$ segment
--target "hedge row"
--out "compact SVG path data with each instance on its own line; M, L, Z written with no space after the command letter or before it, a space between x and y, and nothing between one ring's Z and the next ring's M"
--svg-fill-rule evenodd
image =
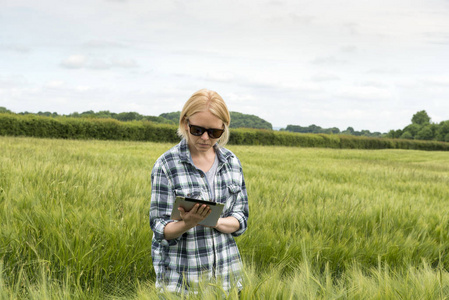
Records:
M0 135L17 136L27 136L47 138L81 139L120 140L151 141L158 142L177 142L179 139L176 134L176 129L173 125L157 124L147 121L122 122L112 119L92 119L70 118L62 117L58 118L54 118L32 115L26 115L0 114Z
M347 149L410 149L419 150L442 151L449 151L449 143L434 141L408 140L402 139L393 139L353 136L349 135L315 134L308 134L279 131L258 130L250 129L238 129L232 131L229 143L241 145L272 145L289 146L312 147L338 148Z
M15 136L27 136L47 138L80 139L125 140L163 142L175 143L179 141L176 131L177 127L173 125L157 124L147 121L122 122L111 119L90 119L68 118L64 117L54 118L32 115L24 115L4 114L0 113L0 135ZM310 147L343 148L348 149L384 149L388 148L426 150L449 151L449 143L433 141L425 141L394 139L361 137L342 135L314 134L305 134L280 131L249 129L232 129L229 143L236 145L268 145Z

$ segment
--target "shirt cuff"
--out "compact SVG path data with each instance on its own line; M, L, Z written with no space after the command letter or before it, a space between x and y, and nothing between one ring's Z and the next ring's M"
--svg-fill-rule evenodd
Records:
M159 220L161 221L157 221L155 227L153 231L155 240L163 246L172 246L177 244L181 237L181 236L170 240L166 240L164 234L164 230L166 225L172 222L174 222L174 220Z
M246 231L247 227L247 222L245 217L240 213L233 213L229 216L231 216L237 219L240 225L239 229L231 234L233 235L231 236L237 236L241 235Z

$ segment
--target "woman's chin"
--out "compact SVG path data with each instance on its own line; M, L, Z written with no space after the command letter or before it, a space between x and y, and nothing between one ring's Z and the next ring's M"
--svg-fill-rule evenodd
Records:
M211 145L207 144L196 144L196 147L198 151L204 152L208 151L211 147Z

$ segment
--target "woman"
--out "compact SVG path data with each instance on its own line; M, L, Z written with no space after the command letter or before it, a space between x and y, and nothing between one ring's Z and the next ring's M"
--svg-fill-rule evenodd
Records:
M193 290L197 283L204 280L221 284L226 291L236 286L241 290L241 258L234 237L242 234L247 230L248 208L248 199L240 161L231 151L223 148L229 137L230 115L224 100L215 92L204 89L196 92L185 104L180 116L178 134L183 138L180 143L162 155L156 162L153 168L151 178L152 184L150 218L150 225L153 232L152 247L153 264L156 274L156 287L171 292L182 293ZM176 196L187 197L224 203L223 212L215 227L206 227L198 224L210 214L209 206L196 204L188 213L180 207L181 220L177 221L169 219Z

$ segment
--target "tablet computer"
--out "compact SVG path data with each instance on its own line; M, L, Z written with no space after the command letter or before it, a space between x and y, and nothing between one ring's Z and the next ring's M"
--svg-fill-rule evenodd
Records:
M198 203L199 205L205 204L209 206L211 210L211 212L204 220L199 223L199 225L212 226L210 227L216 226L218 220L224 208L224 204L214 202L183 197L177 196L173 207L171 215L171 219L175 220L179 220L181 219L179 210L178 209L179 206L183 207L187 211L193 208L194 205Z

